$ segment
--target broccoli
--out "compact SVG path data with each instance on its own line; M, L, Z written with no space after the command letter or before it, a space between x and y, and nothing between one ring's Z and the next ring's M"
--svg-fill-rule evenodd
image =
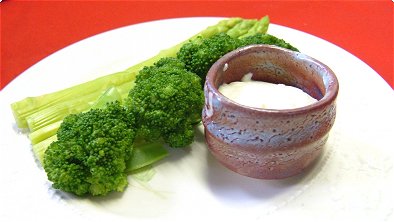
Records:
M200 121L201 117L201 112L204 102L204 95L200 84L201 80L197 75L185 69L185 64L176 58L170 57L160 59L152 66L144 67L137 76L135 83L135 87L131 90L125 103L129 110L133 112L136 118L137 134L138 138L143 138L149 141L155 141L163 139L170 147L183 147L189 145L194 140L194 134L193 125Z
M227 53L241 47L254 44L266 44L275 45L297 51L299 50L287 43L283 40L271 35L258 33L259 34L250 35L240 38L230 36L226 33L219 33L212 36L205 38L200 37L192 40L186 43L182 46L177 54L178 59L185 63L186 69L197 74L202 79L202 83L204 83L205 77L210 68L216 61Z
M88 194L97 195L104 195L111 191L123 191L128 184L127 180L126 167L127 161L131 156L135 134L135 119L132 113L128 111L117 102L112 102L102 109L92 109L83 113L69 115L65 118L57 132L57 141L51 143L44 154L43 165L49 180L53 182L53 187L67 192L71 192L80 195Z
M225 54L235 49L239 46L239 39L231 37L225 33L220 33L208 38L204 38L200 37L183 45L177 54L177 58L184 62L186 66L187 70L191 71L197 74L204 81L206 74L211 66L215 62Z
M57 140L53 141L45 151L42 161L49 180L53 182L54 188L80 195L88 194L97 195L104 195L112 191L123 191L127 185L127 174L134 170L139 169L164 157L167 153L158 142L163 141L173 147L183 147L192 143L194 136L193 125L200 121L204 97L200 84L201 79L195 74L186 70L184 63L173 57L164 57L151 66L146 66L139 72L135 81L135 85L130 91L124 105L119 104L118 100L102 105L105 101L111 101L114 97L120 99L120 95L109 90L101 98L91 110L76 114L71 114L65 117L56 134ZM139 147L135 148L135 139ZM38 150L43 150L41 146Z
M245 37L240 39L240 47L255 44L264 44L275 45L280 47L289 49L295 51L299 51L299 50L290 44L286 42L282 39L280 39L272 35L268 34L256 34L254 35Z

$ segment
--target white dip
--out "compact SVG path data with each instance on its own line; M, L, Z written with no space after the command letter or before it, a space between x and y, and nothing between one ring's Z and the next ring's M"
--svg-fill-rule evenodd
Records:
M219 91L225 96L230 99L240 104L252 107L260 108L273 109L288 109L302 107L313 103L318 101L312 97L298 88L281 84L274 84L260 81L256 81L252 80L252 72L244 76L240 82L232 82L228 84L224 84L219 87Z

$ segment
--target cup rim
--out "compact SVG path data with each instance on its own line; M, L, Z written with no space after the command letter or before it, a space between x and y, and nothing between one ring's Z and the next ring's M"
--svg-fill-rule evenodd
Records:
M276 46L264 44L257 44L244 47L229 52L215 62L208 71L205 82L205 88L209 87L211 92L223 103L230 106L236 106L249 111L267 114L285 114L292 115L309 111L317 110L321 108L329 105L336 99L339 89L339 83L335 74L328 66L316 59L303 53L294 51ZM305 106L287 109L274 109L260 108L248 106L238 103L230 99L219 92L218 87L215 86L214 82L217 72L230 60L236 56L246 54L250 52L255 52L261 50L269 50L288 55L289 57L294 56L304 61L304 60L314 64L326 70L327 80L323 80L326 91L322 98L311 104Z

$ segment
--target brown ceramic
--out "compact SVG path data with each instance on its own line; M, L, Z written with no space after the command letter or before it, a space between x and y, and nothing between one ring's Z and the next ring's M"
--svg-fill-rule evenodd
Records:
M335 102L339 86L335 74L324 64L306 55L277 47L265 45L256 45L239 49L229 53L220 59L212 66L207 75L204 91L205 95L205 106L203 110L203 119L206 141L213 156L226 167L240 174L255 178L268 179L278 179L293 176L302 172L316 160L321 154L329 132L334 123L336 112ZM285 84L299 88L319 101L310 105L299 108L282 110L255 108L241 105L225 97L217 89L222 84L240 80L248 72L253 72L253 79L268 82Z

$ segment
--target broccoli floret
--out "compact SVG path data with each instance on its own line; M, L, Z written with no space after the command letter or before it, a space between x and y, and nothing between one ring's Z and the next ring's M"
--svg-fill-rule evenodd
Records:
M220 33L212 36L208 38L204 38L200 37L183 45L177 54L177 58L186 64L186 69L197 74L204 81L207 73L211 66L215 62L224 55L229 52L239 47L240 41L236 38L231 37L225 33Z
M298 52L298 50L283 40L271 35L258 33L253 35L241 38L233 37L225 33L219 33L207 38L200 37L186 43L182 46L177 54L178 59L185 63L186 69L199 75L203 82L201 83L203 84L207 73L212 65L220 58L227 53L240 47L255 44L268 44L290 49Z
M298 49L294 47L290 44L286 42L282 39L280 39L272 35L268 34L257 34L250 36L240 39L240 47L255 44L264 44L275 45L280 47L289 49L295 51L299 51Z
M113 191L123 191L127 185L126 162L131 156L135 133L134 129L135 117L117 102L107 104L106 108L100 109L92 109L84 113L72 114L66 117L62 123L57 133L58 140L50 144L45 152L43 165L49 180L53 182L53 187L68 192L74 193L78 195L90 194L95 195L103 195Z
M137 76L135 87L131 90L125 103L129 110L133 111L136 117L137 133L138 138L142 138L149 141L157 141L162 139L171 147L183 147L191 144L194 138L194 133L193 126L201 120L201 112L204 102L204 98L203 91L200 84L201 80L197 75L185 69L185 64L178 59L169 57L160 60L152 66L144 67Z

